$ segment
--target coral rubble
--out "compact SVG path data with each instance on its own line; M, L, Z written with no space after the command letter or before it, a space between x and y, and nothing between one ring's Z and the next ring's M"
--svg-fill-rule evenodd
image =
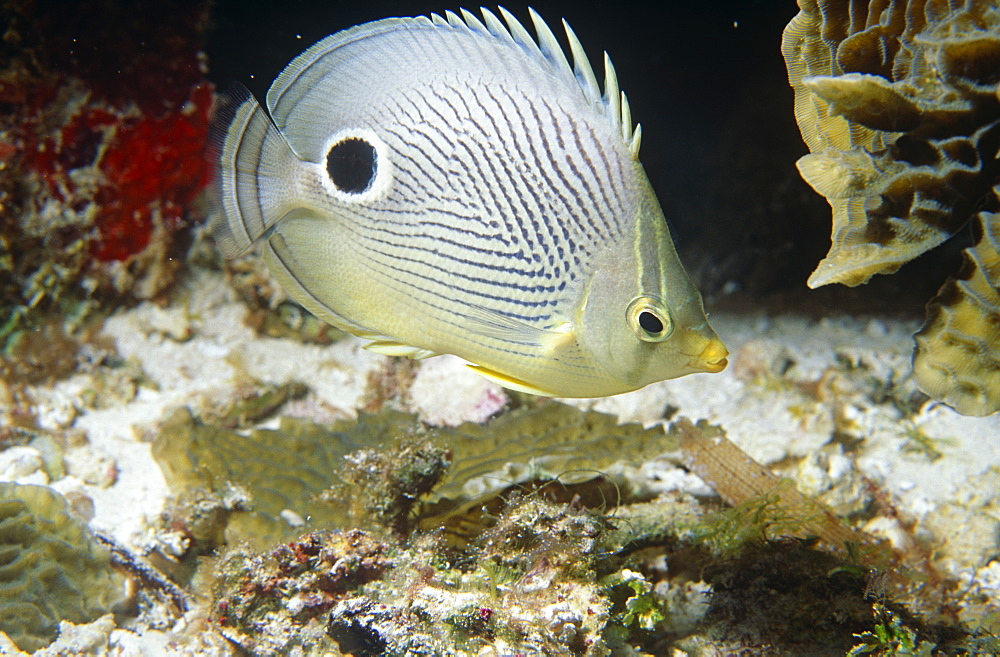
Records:
M495 526L480 538L476 549L463 553L448 553L434 533L413 536L406 544L380 541L366 531L314 532L258 556L237 548L218 561L213 586L213 618L229 639L252 654L271 654L297 648L313 651L338 645L342 652L357 655L455 654L530 654L609 655L603 630L612 619L611 585L601 583L595 565L605 555L606 523L599 514L534 496L514 499L501 513Z
M801 10L784 31L782 48L795 96L795 116L810 153L797 162L802 177L828 200L833 210L832 247L808 281L811 288L836 282L851 286L863 284L874 274L894 272L903 264L944 242L971 221L979 224L979 242L967 252L963 270L943 287L929 308L927 322L918 339L915 369L921 389L965 414L984 415L1000 410L1000 296L996 272L998 198L991 192L1000 172L1000 8L985 0L951 3L944 0L911 0L907 2L840 0L799 0Z

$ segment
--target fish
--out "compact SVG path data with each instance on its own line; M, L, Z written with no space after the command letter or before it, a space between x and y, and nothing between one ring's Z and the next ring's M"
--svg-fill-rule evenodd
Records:
M666 219L638 157L641 134L606 53L602 91L580 41L564 19L569 55L536 11L528 9L536 38L509 11L499 6L498 14L483 8L481 19L468 11L372 21L332 34L296 57L276 78L266 94L266 109L238 82L223 95L212 126L211 157L217 162L212 225L216 243L224 257L235 258L259 245L269 268L294 300L321 319L367 341L365 348L384 355L426 358L444 353L460 357L473 372L512 390L551 397L602 397L632 391L661 380L726 368L728 351L709 324L701 296L678 259Z

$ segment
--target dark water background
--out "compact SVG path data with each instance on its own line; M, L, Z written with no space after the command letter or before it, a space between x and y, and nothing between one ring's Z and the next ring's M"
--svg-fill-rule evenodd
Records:
M793 97L780 51L782 29L798 11L793 2L723 0L715 2L660 2L651 9L650 3L542 1L532 4L560 37L559 19L566 17L584 45L600 80L601 50L608 51L615 64L621 88L629 95L634 120L644 124L641 158L668 217L683 261L715 307L769 306L775 310L794 308L821 314L865 312L920 316L926 301L958 266L963 238L920 258L894 276L878 276L869 285L851 290L837 285L809 292L804 281L829 247L830 215L828 204L799 178L793 162L807 152L793 119ZM214 7L207 45L211 79L221 87L239 79L261 99L275 76L297 54L332 32L369 20L457 9L457 5L413 1L351 2L316 0L261 1L221 0ZM526 5L507 4L507 8L530 26Z

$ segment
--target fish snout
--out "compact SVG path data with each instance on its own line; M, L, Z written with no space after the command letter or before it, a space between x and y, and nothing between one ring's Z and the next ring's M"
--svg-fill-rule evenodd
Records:
M716 336L708 339L698 354L689 358L688 365L691 369L697 372L714 373L720 372L726 368L728 364L727 356L730 354L725 346Z

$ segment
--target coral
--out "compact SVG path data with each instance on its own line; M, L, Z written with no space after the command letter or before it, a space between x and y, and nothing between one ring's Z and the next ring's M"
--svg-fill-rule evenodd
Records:
M217 490L228 481L245 487L252 498L253 513L234 513L226 530L226 540L248 540L258 547L288 540L309 528L340 528L373 522L406 533L416 505L427 502L419 517L426 528L444 524L460 537L484 505L506 489L533 481L557 479L565 486L599 479L626 455L637 461L653 458L677 446L676 438L657 427L646 429L637 424L619 425L612 415L583 411L552 401L513 410L484 425L465 423L454 429L424 427L414 415L388 410L325 426L285 416L277 429L255 429L247 435L224 428L233 424L231 414L223 413L219 426L195 419L187 409L180 409L164 422L153 443L153 453L175 494L193 488ZM617 477L614 485L628 487L624 477ZM608 492L610 498L622 493Z
M945 284L928 305L928 320L915 337L917 346L913 361L914 372L922 390L965 414L986 415L1000 410L1000 214L983 212L973 222L975 244L964 252L964 262L959 272ZM1000 186L994 190L1000 200Z
M985 0L950 3L944 0L876 1L800 0L800 12L785 29L782 48L795 96L795 116L810 153L797 162L802 177L830 202L833 212L832 247L809 279L810 288L837 282L852 286L862 284L878 273L889 273L962 230L978 210L977 244L966 252L965 266L932 301L918 344L915 369L921 389L966 414L984 415L1000 410L997 382L1000 369L1000 307L996 273L998 198L990 193L1000 173L1000 73L1000 9Z
M642 463L677 448L677 437L658 426L646 428L634 423L620 425L614 416L594 411L585 412L551 400L508 411L484 425L465 423L452 430L436 430L452 453L452 467L432 494L423 521L425 528L444 524L460 535L471 518L465 511L478 509L502 491L535 481L558 480L559 484L566 487L604 479L613 482L608 493L610 503L629 494L627 479L617 467L626 455L629 462Z
M112 610L123 598L123 579L111 569L109 552L96 541L84 522L72 515L64 498L48 487L0 483L0 630L7 633L21 649L34 651L44 646L55 638L61 620L83 623L92 621Z
M339 475L344 457L355 451L385 444L393 438L417 430L419 423L413 416L395 412L384 412L376 416L363 415L356 421L341 421L329 426L316 425L306 420L282 418L277 429L255 429L247 435L195 420L187 409L180 409L164 422L153 443L153 453L175 494L194 487L217 491L228 482L243 486L251 496L252 513L233 513L225 530L226 542L250 541L259 548L287 540L311 528L343 528L349 526L350 504L321 502L318 498L325 489L344 483ZM350 500L358 497L351 491Z
M869 592L923 639L956 649L979 640L956 618L944 623L934 600L955 585L927 566L928 555L915 546L900 555L874 544L823 508L746 457L715 427L677 419L670 431L617 424L608 416L544 402L508 411L485 426L463 425L455 429L427 429L409 415L387 411L308 430L326 437L328 454L310 452L313 464L329 462L331 454L345 454L348 464L330 475L341 482L322 496L342 507L338 529L313 531L261 553L246 543L222 549L211 584L211 626L248 654L335 651L357 655L449 654L456 655L558 654L562 655L667 654L673 649L725 653L753 647L765 654L843 654L873 627ZM677 491L645 503L642 491L615 477L611 465L622 454L626 437L640 459L679 447L692 467L715 485L732 509ZM226 461L236 455L236 438L220 429L210 429L226 439L219 445L184 446L187 455L203 449ZM283 441L279 449L292 450L293 424L274 432L255 432L259 440ZM268 456L270 469L299 476L285 466L296 458L277 461ZM587 462L600 464L605 473L565 471L566 465L585 471ZM201 457L185 466L193 473L212 460ZM444 445L451 450L451 469L441 477L447 461ZM220 532L221 523L211 522L207 533ZM243 441L239 449L260 450Z

